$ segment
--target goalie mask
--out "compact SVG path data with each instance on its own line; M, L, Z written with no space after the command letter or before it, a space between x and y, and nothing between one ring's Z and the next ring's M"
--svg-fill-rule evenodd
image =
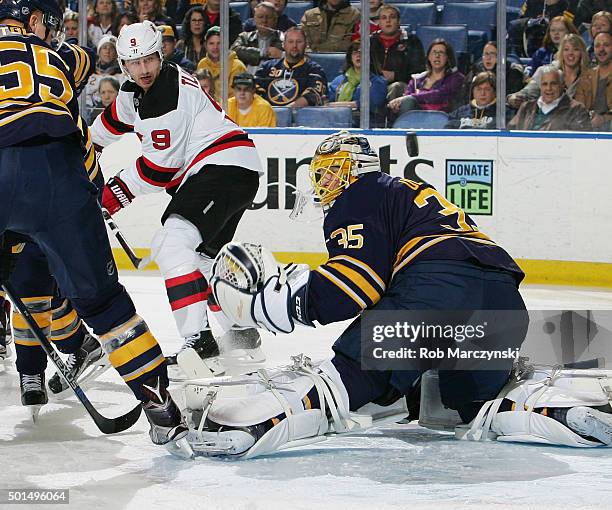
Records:
M325 209L331 206L341 193L359 178L362 174L381 171L377 154L370 146L369 142L365 136L354 134L347 131L340 131L329 136L318 146L309 168L311 190L309 198ZM304 208L308 195L303 193L296 201L296 206L290 217L296 219L302 211L295 210L299 207Z

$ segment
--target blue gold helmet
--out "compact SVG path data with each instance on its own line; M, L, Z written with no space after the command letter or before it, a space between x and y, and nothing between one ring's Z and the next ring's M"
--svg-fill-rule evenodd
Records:
M19 0L0 0L0 19L10 19L22 22L23 24L27 23L28 13L29 15L29 10L26 6L26 13L22 13L22 2Z

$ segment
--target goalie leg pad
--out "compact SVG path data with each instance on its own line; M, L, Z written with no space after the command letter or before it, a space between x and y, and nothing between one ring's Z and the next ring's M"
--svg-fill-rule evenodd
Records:
M348 395L337 371L329 360L314 367L305 356L294 357L294 366L269 371L263 370L242 380L223 382L209 386L205 389L186 388L188 408L192 408L192 426L190 430L190 442L195 450L208 454L220 454L239 455L244 459L324 440L326 435L360 430L372 425L372 417L349 413ZM315 409L311 407L309 395L316 395L318 401ZM198 401L202 404L202 409L194 411ZM244 434L245 430L251 434L252 442Z
M612 396L612 371L596 369L563 369L532 366L517 377L512 379L496 399L485 404L470 425L456 428L456 436L461 439L480 440L495 438L500 441L540 443L578 447L602 446L602 442L592 441L579 434L580 427L569 427L557 420L535 411L544 408L567 408L570 416L580 417L580 413L570 411L575 408L590 408L608 405ZM513 410L500 412L500 406L505 398L514 402Z
M168 297L179 332L185 338L195 335L208 326L207 314L208 282L201 270L203 265L202 256L195 250L203 241L197 228L190 222L177 215L171 215L157 232L154 237L151 244L151 258L157 262L165 282Z

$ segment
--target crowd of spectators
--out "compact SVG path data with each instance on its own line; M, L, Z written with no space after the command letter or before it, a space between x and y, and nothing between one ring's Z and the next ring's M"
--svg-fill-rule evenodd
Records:
M87 34L89 46L97 51L96 69L85 89L89 108L104 108L125 78L117 62L116 39L123 25L149 19L160 27L164 58L197 77L203 89L213 98L221 102L221 67L228 65L228 114L243 126L276 126L274 107L334 106L352 109L354 127L359 125L361 102L361 81L360 4L346 0L316 0L294 20L286 14L288 0L251 0L248 4L229 2L229 57L221 62L220 0L94 0L89 6ZM610 76L612 53L612 0L526 0L517 18L509 21L505 76L507 121L510 128L544 130L563 129L611 131L612 83ZM498 51L492 33L474 45L471 34L468 47L459 49L459 54L445 38L427 39L427 52L417 33L418 23L407 24L397 3L369 0L369 27L370 37L369 118L371 127L391 127L405 113L416 110L444 112L448 117L447 128L495 129L497 105L496 82ZM66 9L64 24L68 41L78 38L79 19L76 13ZM332 70L322 59L324 53L338 54L338 67Z

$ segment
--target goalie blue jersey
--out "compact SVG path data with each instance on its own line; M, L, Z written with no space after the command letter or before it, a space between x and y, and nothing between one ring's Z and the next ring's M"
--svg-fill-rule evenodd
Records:
M358 315L362 310L373 307L390 287L394 276L415 262L427 260L444 261L448 260L472 262L479 265L514 273L518 285L525 275L509 254L478 229L474 221L463 211L429 185L374 172L363 175L340 195L325 217L324 232L329 258L327 262L311 272L308 294L308 306L309 318L323 324L344 320Z
M79 131L77 126L78 110L73 76L66 64L50 46L36 36L18 27L10 25L1 25L0 30L0 148L12 146L37 138L61 138Z

